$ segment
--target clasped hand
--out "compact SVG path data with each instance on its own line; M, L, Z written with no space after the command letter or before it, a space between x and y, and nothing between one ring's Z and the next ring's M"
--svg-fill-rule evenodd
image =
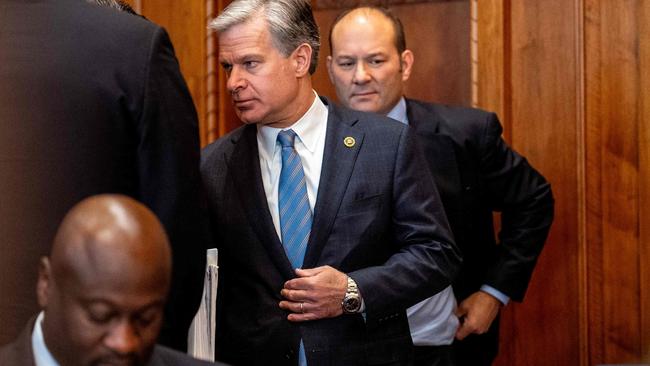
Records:
M280 308L287 310L291 312L288 316L288 321L298 322L335 317L342 314L341 302L345 295L347 288L347 275L329 266L323 266L310 269L295 269L297 277L286 282L280 294L286 299L279 303Z

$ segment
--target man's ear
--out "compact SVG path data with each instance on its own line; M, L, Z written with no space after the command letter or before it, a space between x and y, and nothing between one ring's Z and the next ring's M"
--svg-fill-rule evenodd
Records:
M298 77L302 77L309 74L309 70L311 62L312 50L311 46L306 43L303 43L294 50L291 57L294 60L296 76Z
M332 70L332 60L333 62L332 56L327 56L326 63L327 68L330 81L334 84L334 80Z
M52 279L51 266L48 257L41 257L39 264L39 268L37 286L36 290L38 303L41 308L44 309L47 307L48 301L50 294L50 289L52 285Z
M413 52L407 49L407 50L403 51L401 55L400 56L401 67L402 73L402 79L403 81L407 81L409 79L414 61L414 56Z

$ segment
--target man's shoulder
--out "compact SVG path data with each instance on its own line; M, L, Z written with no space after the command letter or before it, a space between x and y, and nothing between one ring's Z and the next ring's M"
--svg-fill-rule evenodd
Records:
M65 0L57 2L57 6L61 9L61 13L67 14L71 21L80 21L82 25L90 26L94 26L99 29L105 28L107 33L129 33L140 30L145 30L150 32L160 27L140 16L135 15L109 7L87 2ZM106 28L108 24L112 27Z
M31 345L31 334L34 322L34 317L28 323L28 324L18 337L12 342L0 347L0 366L10 366L17 365L34 366L34 360Z
M87 1L71 0L59 0L48 2L40 2L32 1L3 3L4 8L0 17L0 21L18 21L28 24L46 23L48 27L38 26L27 27L36 36L47 35L43 40L50 43L51 47L60 47L81 42L80 47L93 42L99 43L98 47L108 47L112 49L124 49L130 46L142 45L140 38L141 33L150 36L163 28L139 16L105 6L101 6ZM118 39L121 43L114 42L106 44L102 43L105 37L110 40ZM95 56L94 62L102 61L100 57ZM31 16L27 18L19 16L27 13ZM10 31L7 36L12 36ZM148 43L143 46L148 47Z
M256 129L256 126L252 125L243 125L220 137L206 146L201 151L201 164L224 154L229 154L233 150L235 146L244 135L246 132L251 133L250 129Z
M226 365L218 362L214 363L200 360L192 357L184 353L179 352L166 347L165 346L157 345L154 350L153 354L149 363L150 366L165 366L169 365L182 366L194 366L221 365Z
M425 131L429 129L434 129L440 133L447 134L454 138L470 139L475 138L480 138L489 129L495 128L500 129L500 123L496 115L493 113L482 109L425 102L412 99L407 99L407 110L410 122L419 130Z
M0 366L10 365L12 361L16 360L15 354L16 356L16 346L15 341L10 343L0 346Z
M452 116L456 117L461 116L467 116L467 118L483 118L494 113L478 108L462 106L421 101L421 100L406 98L407 105L407 109L417 110L420 112L435 114L443 117Z
M355 110L343 106L332 102L328 101L329 107L329 112L332 114L331 119L332 120L349 124L368 132L393 133L399 133L406 128L406 125L380 114Z

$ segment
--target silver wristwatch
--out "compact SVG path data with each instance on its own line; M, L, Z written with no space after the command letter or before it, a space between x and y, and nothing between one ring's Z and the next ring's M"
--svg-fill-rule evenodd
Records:
M352 314L359 313L362 305L361 297L358 290L356 283L352 278L348 276L347 279L348 284L346 293L342 301L342 309L344 314Z

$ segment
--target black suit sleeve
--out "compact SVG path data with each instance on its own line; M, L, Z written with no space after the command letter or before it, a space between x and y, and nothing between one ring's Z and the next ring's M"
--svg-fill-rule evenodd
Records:
M502 128L495 114L488 114L479 148L480 169L485 191L482 195L487 199L494 210L502 212L502 228L500 233L497 260L489 267L485 283L504 293L516 301L522 300L537 260L548 234L553 218L554 201L549 183L534 168L529 165L526 159L511 149L501 137Z
M173 263L172 283L168 303L165 310L165 318L160 338L161 343L176 349L185 350L187 346L187 331L199 304L202 290L205 262L206 235L205 214L200 202L199 141L197 115L190 95L181 73L170 41L164 29L158 28L153 37L149 67L146 78L143 103L144 108L138 123L137 162L139 173L140 199L156 213L166 229L172 247Z
M459 269L461 261L460 254L456 247L436 188L417 142L409 128L405 128L401 137L394 165L391 208L392 214L393 254L384 264L355 271L349 274L357 283L366 306L367 315L370 319L401 311L440 291L449 285Z

